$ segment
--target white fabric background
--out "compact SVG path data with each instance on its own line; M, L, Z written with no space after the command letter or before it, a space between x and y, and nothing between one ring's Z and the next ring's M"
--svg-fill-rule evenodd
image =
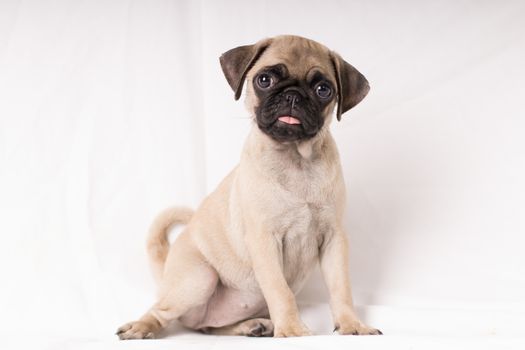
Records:
M1 0L0 11L0 333L9 346L28 345L38 348L169 348L322 347L401 348L483 348L522 347L524 343L525 296L525 212L525 3L521 1L237 1L101 1L29 1ZM251 123L241 101L235 102L218 64L218 55L231 48L282 33L299 34L319 41L338 52L361 71L372 84L369 97L331 126L341 153L348 193L346 224L351 238L351 268L355 300L362 317L388 334L380 339L332 336L282 340L259 340L198 335L179 329L180 335L163 341L118 343L111 333L122 323L136 318L154 302L155 287L149 272L144 248L145 232L156 212L176 203L196 207L236 163ZM306 321L317 334L329 334L331 325L326 294L317 274L300 296Z

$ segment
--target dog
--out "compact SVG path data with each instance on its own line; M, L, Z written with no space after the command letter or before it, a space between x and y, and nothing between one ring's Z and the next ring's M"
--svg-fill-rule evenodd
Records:
M329 130L334 112L337 118L360 102L368 93L369 85L365 77L336 53L317 42L299 36L279 36L229 50L220 57L221 67L237 101L240 97L246 81L246 106L254 122L243 149L240 162L195 211L180 207L167 209L156 218L149 233L147 246L154 276L159 284L159 300L139 320L120 327L117 332L120 339L157 338L171 321L177 320L186 327L211 334L287 337L311 335L310 329L301 321L295 297L318 261L328 289L335 328L340 334L375 335L381 332L362 323L354 310L349 279L348 244L342 222L345 208L345 187L337 148ZM171 246L167 239L168 229L177 224L187 225Z

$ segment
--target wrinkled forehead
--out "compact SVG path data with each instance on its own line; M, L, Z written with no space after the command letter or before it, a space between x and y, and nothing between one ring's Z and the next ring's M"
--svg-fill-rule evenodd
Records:
M249 76L252 76L265 67L270 67L278 64L282 64L286 65L290 76L300 79L308 79L317 72L321 73L332 81L335 81L335 73L328 49L319 43L309 40L300 38L293 40L276 40L267 48L251 70Z

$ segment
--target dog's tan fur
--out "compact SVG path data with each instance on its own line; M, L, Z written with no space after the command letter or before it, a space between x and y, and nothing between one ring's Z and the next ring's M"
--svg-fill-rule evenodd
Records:
M336 103L335 98L323 111L325 122L321 130L310 140L293 142L277 142L265 134L255 125L246 141L239 164L203 202L194 215L189 209L175 208L163 212L155 222L150 233L148 247L154 273L160 284L158 302L139 320L125 325L117 331L121 339L153 338L172 320L178 320L187 327L217 334L273 335L279 337L307 335L311 333L301 320L294 296L302 287L314 265L318 260L330 294L334 323L340 334L380 334L378 330L365 326L357 317L353 307L349 278L347 237L342 226L345 197L345 188L337 148L328 129ZM345 63L340 57L314 41L298 37L283 36L263 41L246 49L253 56L240 79L229 75L225 67L228 80L238 95L245 77L248 82L246 104L252 116L259 102L251 82L255 73L263 67L279 63L286 64L292 76L303 79L314 70L320 70L334 82L345 84L338 67ZM187 223L186 227L169 248L166 237L168 228L174 223ZM368 90L367 84L361 97L345 96L339 91L339 104L343 103L342 98L360 100Z

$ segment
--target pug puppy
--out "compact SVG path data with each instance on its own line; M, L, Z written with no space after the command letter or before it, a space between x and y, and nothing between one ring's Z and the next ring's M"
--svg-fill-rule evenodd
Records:
M354 309L350 287L347 238L342 224L345 205L345 189L338 151L329 130L334 110L337 118L360 102L368 92L369 86L365 77L336 53L314 41L296 36L279 36L229 50L220 57L221 66L227 81L238 100L246 80L246 106L255 123L244 146L240 162L195 212L185 208L170 208L160 214L153 224L148 239L148 250L154 274L159 283L159 299L143 317L119 328L117 334L120 339L155 338L172 321L177 320L189 328L213 334L286 337L310 335L310 331L300 318L295 297L318 261L331 297L330 303L335 329L341 334L365 335L382 334L379 330L367 326L360 321ZM167 238L169 228L177 224L187 225L170 247Z

